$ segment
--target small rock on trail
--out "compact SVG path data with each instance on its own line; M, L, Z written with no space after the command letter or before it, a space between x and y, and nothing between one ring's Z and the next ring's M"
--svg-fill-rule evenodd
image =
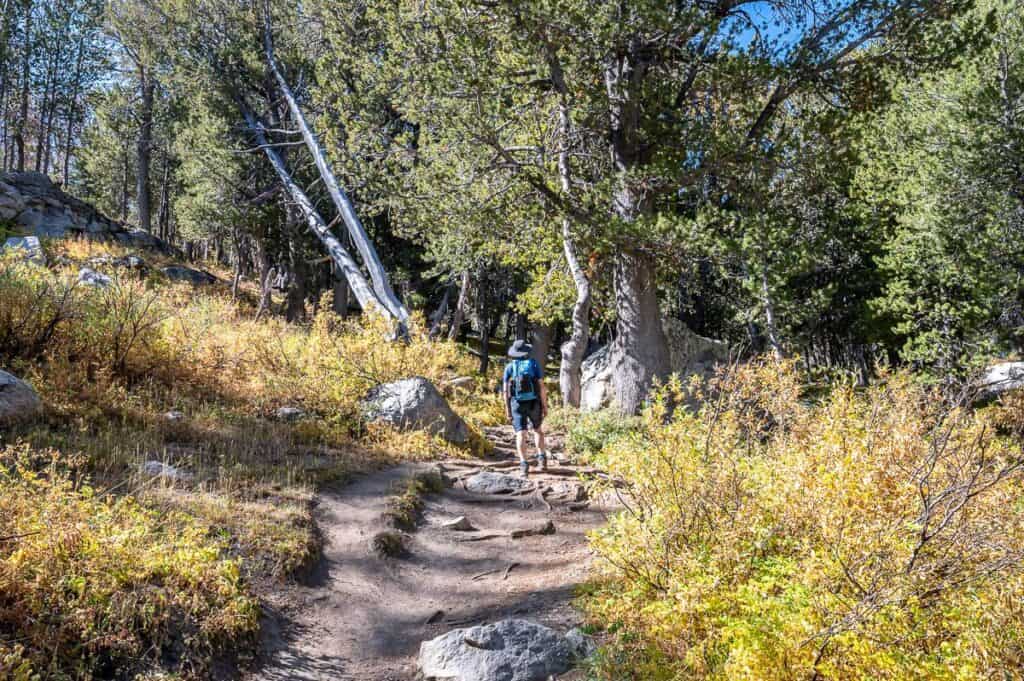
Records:
M467 491L480 494L504 494L521 491L534 486L529 480L501 473L489 471L482 471L464 480Z

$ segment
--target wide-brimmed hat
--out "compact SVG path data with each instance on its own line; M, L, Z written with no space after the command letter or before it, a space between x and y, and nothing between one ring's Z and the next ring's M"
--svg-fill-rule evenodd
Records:
M508 350L508 357L515 359L526 358L530 356L532 352L532 346L523 340L516 340Z

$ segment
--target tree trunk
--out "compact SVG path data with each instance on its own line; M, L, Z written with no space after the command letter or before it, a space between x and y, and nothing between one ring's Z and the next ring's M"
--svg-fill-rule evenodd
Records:
M451 293L451 285L445 287L443 298L437 309L430 317L431 324L428 335L432 339L436 339L440 335L443 322L447 315Z
M165 241L169 241L170 204L169 169L169 161L166 148L163 153L163 163L160 196L160 206L158 216L158 227L159 237Z
M14 139L17 155L16 167L19 172L23 172L25 168L26 151L25 144L25 131L28 119L30 84L30 70L32 46L32 0L25 0L23 6L25 14L23 39L22 68L22 88L18 121L15 130Z
M555 329L553 324L543 324L541 325L534 325L531 330L531 340L532 350L531 357L535 359L542 368L546 366L551 348Z
M481 343L480 350L480 357L479 374L486 374L489 368L490 358L490 347L491 331L490 324L485 321L481 314L480 339Z
M266 58L293 116L301 131L303 139L315 162L320 175L333 201L347 226L351 240L355 245L370 275L376 297L404 329L410 314L392 289L386 272L349 198L340 185L327 159L326 153L302 112L287 82L280 71L273 53L272 39L268 13L264 36Z
M274 274L266 244L264 239L258 238L256 241L256 247L259 273L260 295L255 319L259 319L265 313L269 312L272 299L272 279Z
M150 170L155 82L151 74L140 64L139 69L141 100L139 115L140 119L140 127L137 148L136 195L139 229L148 233L152 231L151 216Z
M772 350L773 357L777 360L783 359L785 355L778 333L773 302L768 281L767 268L763 267L761 273L761 281L762 303L764 308L766 337Z
M562 221L563 250L576 290L576 298L573 306L570 338L561 346L561 359L559 381L564 405L579 408L581 393L581 366L589 338L589 319L591 303L590 282L579 262L576 246L573 237L571 220L567 215ZM558 166L561 191L568 199L572 194L570 155L572 128L568 91L563 70L557 56L557 51L549 41L545 40L545 50L554 89L558 95L559 127L559 145Z
M239 99L237 103L248 126L273 167L287 193L298 206L311 230L315 233L327 249L334 262L344 274L363 311L374 311L379 312L389 318L393 318L389 309L382 305L350 254L336 237L332 234L308 197L294 181L277 151L271 146L262 126L245 103Z
M290 322L300 322L305 320L306 274L306 267L298 247L298 235L294 234L296 221L293 216L289 216L289 232L293 232L293 238L289 238L289 259L290 277L286 300L286 320Z
M350 290L347 282L337 267L332 262L333 298L332 309L337 315L343 319L348 318L349 308Z
M454 309L452 325L449 331L449 340L454 341L458 339L464 321L465 311L467 304L470 285L470 279L469 270L463 272L460 287L459 295Z
M647 398L652 382L666 377L670 369L668 344L662 327L656 289L656 264L652 257L621 245L615 264L615 303L617 315L616 336L610 349L614 401L623 413L637 413ZM631 45L629 54L611 57L604 72L609 102L610 126L610 152L618 175L617 188L613 194L613 214L626 225L634 222L650 211L649 199L633 186L634 180L631 176L635 168L642 165L641 142L639 138L639 111L635 108L644 74L643 59L634 59L633 53L641 49L639 45Z
M662 327L656 287L655 266L651 257L629 252L621 252L615 263L615 297L617 317L616 335L611 348L611 360L615 403L625 413L636 413L647 398L653 381L666 379L671 369L667 341Z
M122 223L126 222L128 217L129 172L130 168L127 141L126 140L122 149L122 165L123 165L120 207L120 218Z

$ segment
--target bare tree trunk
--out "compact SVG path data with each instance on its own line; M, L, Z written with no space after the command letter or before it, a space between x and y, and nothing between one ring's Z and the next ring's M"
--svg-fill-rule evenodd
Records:
M572 222L567 215L562 221L563 250L577 293L573 306L570 338L561 346L561 359L559 381L564 405L579 408L581 394L581 366L589 339L589 319L591 303L591 292L589 279L580 264L572 231ZM559 127L559 145L558 166L561 192L568 198L572 194L570 155L572 128L567 87L561 65L554 46L545 39L545 51L553 85L558 97Z
M69 185L70 165L70 160L72 152L74 129L74 123L77 115L79 92L81 87L82 67L84 56L84 46L85 40L84 33L79 38L75 70L71 93L68 103L66 115L65 139L62 177L65 185Z
M139 70L141 98L140 113L140 128L137 148L136 191L136 198L139 228L148 233L152 231L151 214L150 170L155 82L153 76L140 64Z
M162 155L163 163L160 193L160 206L158 214L158 227L159 237L165 241L169 241L170 201L169 174L169 161L167 152L165 148Z
M449 340L454 341L458 339L464 320L470 284L470 279L469 270L463 272L460 286L460 290L453 316L452 325L449 331Z
M777 328L775 316L774 305L770 291L767 273L767 268L763 267L761 273L761 281L762 303L764 308L765 320L765 329L767 338L773 354L776 360L780 360L785 357L785 353L781 344Z
M668 345L661 322L656 287L656 264L652 257L623 246L616 257L615 272L616 336L610 350L614 396L617 407L625 413L636 413L643 404L655 379L665 379L670 369ZM605 77L610 106L610 151L618 176L618 186L613 195L613 213L624 223L632 223L649 210L648 200L631 186L630 172L640 163L639 114L635 103L638 98L636 89L643 80L643 66L633 62L632 54L611 57L606 67ZM630 52L639 48L632 46Z
M289 238L289 259L290 277L286 300L286 320L290 322L299 322L304 320L306 316L305 302L306 292L306 267L298 247L297 234L293 234L293 238ZM297 216L289 216L289 231L294 233Z
M307 147L313 157L321 177L332 199L346 224L352 241L355 245L369 273L377 299L389 310L394 318L404 327L408 323L409 313L392 289L386 272L349 198L340 185L327 159L326 154L315 133L309 125L275 60L268 12L265 30L265 52L267 60L294 118L298 124Z
M334 262L344 274L363 311L377 311L389 318L393 318L392 313L378 299L350 254L336 237L332 234L308 197L294 181L280 156L267 138L262 125L244 102L239 99L238 104L248 126L273 167L286 191L299 208L311 230L315 233L327 249Z

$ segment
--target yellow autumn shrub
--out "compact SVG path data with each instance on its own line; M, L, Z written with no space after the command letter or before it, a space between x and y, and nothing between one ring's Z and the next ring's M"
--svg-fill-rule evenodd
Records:
M116 497L103 494L77 473L74 462L53 451L35 452L21 445L0 449L0 679L64 678L129 677L132 670L142 670L168 656L175 658L173 666L190 678L203 678L203 671L219 645L254 635L258 622L258 606L241 579L239 562L228 555L228 543L202 522L185 512L160 513L139 503L131 496Z
M616 438L595 457L598 463L629 483L625 509L592 538L605 570L587 600L593 619L607 628L610 644L598 658L596 674L601 679L945 679L1012 678L1024 665L1024 579L1021 568L1024 522L1021 445L1001 406L977 411L967 405L952 404L900 372L864 390L841 384L813 402L806 397L794 364L755 361L707 385L668 385L631 436ZM695 392L701 406L671 410L669 405L692 404Z

